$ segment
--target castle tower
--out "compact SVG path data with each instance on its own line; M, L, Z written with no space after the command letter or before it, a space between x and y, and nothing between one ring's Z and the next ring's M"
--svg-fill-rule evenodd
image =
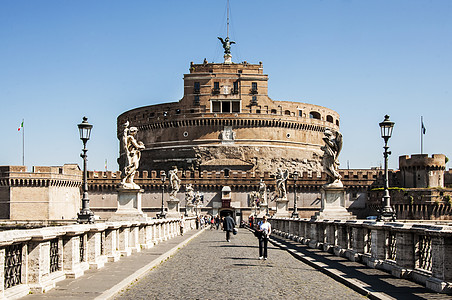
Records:
M401 174L402 186L408 188L421 188L440 187L444 187L444 173L446 162L446 158L444 154L434 154L430 157L426 154L414 154L410 157L407 155L399 157L399 167Z

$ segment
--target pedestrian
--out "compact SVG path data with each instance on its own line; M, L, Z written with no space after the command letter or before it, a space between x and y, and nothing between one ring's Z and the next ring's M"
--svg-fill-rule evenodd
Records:
M198 216L197 216L195 221L196 225L196 229L198 230L199 229L199 225L200 221Z
M231 231L232 233L236 224L234 220L230 215L231 214L227 214L223 221L223 230L226 231L226 238L227 242L230 242Z
M179 222L180 228L180 233L182 237L184 234L184 230L185 224L184 215L181 215L181 218Z
M267 246L269 237L271 233L271 226L269 222L267 221L267 217L265 216L264 215L262 221L259 222L257 227L259 243L259 257L260 261L262 259L267 260Z

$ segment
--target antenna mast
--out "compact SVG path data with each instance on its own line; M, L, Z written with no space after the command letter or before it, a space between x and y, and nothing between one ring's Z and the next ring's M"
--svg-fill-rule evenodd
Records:
M227 0L227 38L229 38L229 0Z

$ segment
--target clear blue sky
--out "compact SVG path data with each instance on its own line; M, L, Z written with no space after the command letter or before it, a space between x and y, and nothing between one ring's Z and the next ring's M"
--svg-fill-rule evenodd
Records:
M22 161L22 138L17 129L25 118L25 165L60 165L74 162L81 165L80 155L82 144L78 135L77 125L85 114L94 126L88 146L89 169L102 170L107 158L109 170L117 170L118 142L116 135L116 117L126 110L152 104L177 101L183 96L183 74L188 72L190 62L201 63L204 58L216 62L222 62L222 52L217 36L226 36L226 0L121 1L115 0L38 0L1 0L0 5L0 108L2 125L0 131L0 165L20 165ZM238 43L232 47L233 61L263 62L265 74L269 74L269 96L273 99L305 102L333 108L340 114L344 145L340 158L342 168L364 168L381 165L383 148L378 125L387 113L396 124L389 145L392 152L389 168L397 168L399 155L420 153L420 115L424 117L425 128L424 153L443 153L452 158L452 135L449 128L452 117L452 0L311 0L307 1L231 0L231 39Z

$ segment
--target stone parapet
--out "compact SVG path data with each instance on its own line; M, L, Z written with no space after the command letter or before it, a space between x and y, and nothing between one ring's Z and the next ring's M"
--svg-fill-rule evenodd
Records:
M122 255L129 255L144 248L149 248L161 241L169 239L180 234L179 225L179 219L150 219L145 222L111 222L91 224L82 224L25 230L9 230L0 232L0 261L3 265L0 274L0 281L5 283L0 286L0 299L16 299L24 296L31 292L39 292L43 293L55 287L56 282L68 278L75 278L83 275L88 268L100 269L108 262L118 261ZM195 217L187 217L185 221L185 230L195 229Z
M337 255L346 257L350 260L361 262L369 267L382 269L399 278L406 278L417 282L436 292L449 294L452 290L452 263L448 256L452 250L452 226L429 224L403 223L388 223L360 220L343 221L298 219L290 218L270 218L270 222L274 233L300 242L311 247L333 252Z

